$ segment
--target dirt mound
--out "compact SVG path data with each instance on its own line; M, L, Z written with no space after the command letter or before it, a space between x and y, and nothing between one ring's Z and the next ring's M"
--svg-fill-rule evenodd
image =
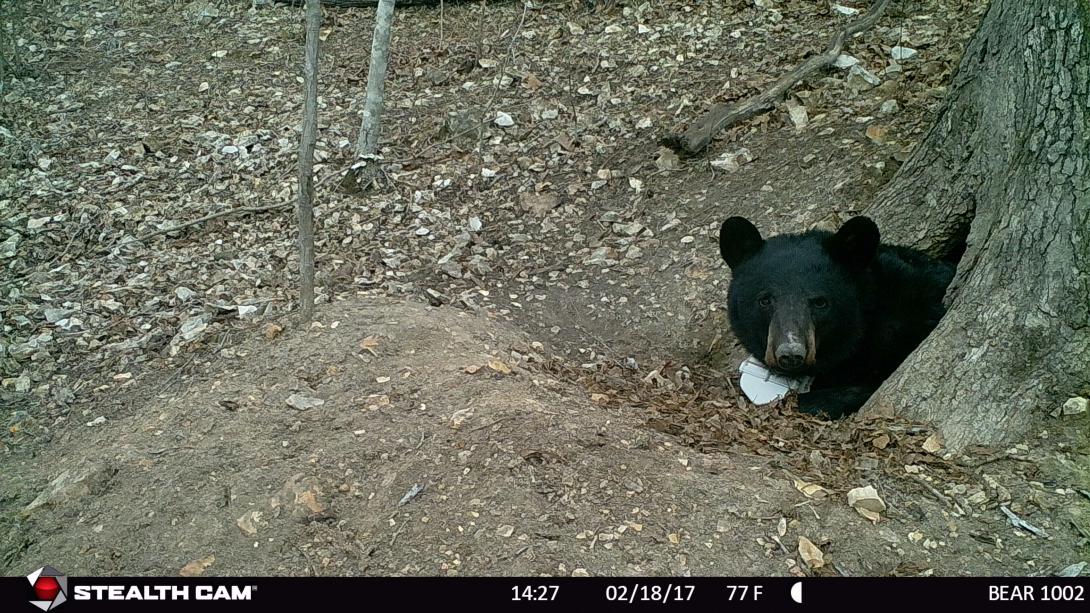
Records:
M997 512L952 516L957 500L926 500L877 470L870 471L890 508L875 526L848 507L833 475L846 473L830 463L823 493L806 486L814 476L790 477L793 459L814 457L777 451L793 419L807 439L828 425L773 409L760 419L780 420L769 437L737 420L753 419L729 406L729 388L716 400L686 384L686 377L662 368L646 374L622 367L562 367L527 336L485 317L382 298L327 304L310 330L258 331L190 378L139 382L128 410L65 428L43 453L6 470L5 526L9 534L0 566L9 574L47 562L74 574L251 574L462 574L466 575L671 574L777 575L787 573L880 574L906 572L966 573L965 556L980 563L971 572L1022 573L1029 558L1041 569L1059 567L1070 550L1035 538L1012 537ZM690 446L700 441L659 431L711 422L707 432L737 432L731 444L705 454ZM824 550L826 565L812 570L796 554L802 535ZM1048 530L1058 522L1051 509L1030 519ZM693 411L669 411L670 398L686 398ZM723 403L718 422L706 413L707 402ZM985 536L990 523L1002 536Z

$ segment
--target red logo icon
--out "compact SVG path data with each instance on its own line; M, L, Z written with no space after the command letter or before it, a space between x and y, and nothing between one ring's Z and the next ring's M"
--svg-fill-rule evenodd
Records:
M44 566L26 576L31 585L38 600L30 600L32 604L44 611L50 611L67 600L67 577L51 566Z

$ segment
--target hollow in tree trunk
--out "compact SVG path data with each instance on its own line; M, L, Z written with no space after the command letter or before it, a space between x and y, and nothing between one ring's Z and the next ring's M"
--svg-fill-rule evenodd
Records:
M890 411L937 424L951 450L971 444L992 444L1023 434L1037 413L1052 411L1068 397L1090 393L1090 4L1085 0L993 0L964 54L934 125L867 213L877 221L886 240L919 248L941 257L964 252L946 298L949 311L937 328L867 402L864 412Z

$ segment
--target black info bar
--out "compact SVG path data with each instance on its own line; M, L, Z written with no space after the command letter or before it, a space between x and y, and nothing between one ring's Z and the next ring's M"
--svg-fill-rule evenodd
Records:
M451 578L317 578L265 577L236 578L120 577L73 577L44 574L0 579L0 611L27 611L253 611L426 610L435 611L633 611L656 610L685 611L858 611L888 613L899 611L925 612L953 610L972 611L984 606L990 611L1086 611L1090 578L720 578L700 577L678 578Z

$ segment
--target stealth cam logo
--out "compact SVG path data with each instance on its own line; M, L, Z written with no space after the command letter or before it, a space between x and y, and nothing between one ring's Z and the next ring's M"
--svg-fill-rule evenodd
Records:
M68 582L67 577L51 566L45 566L26 576L38 599L29 602L44 611L49 611L55 608L67 600Z

